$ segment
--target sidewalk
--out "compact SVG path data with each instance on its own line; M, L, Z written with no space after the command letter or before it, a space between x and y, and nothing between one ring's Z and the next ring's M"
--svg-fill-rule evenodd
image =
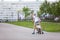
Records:
M23 27L10 24L4 23L0 23L0 40L60 40L60 33L55 33L57 32L53 33L54 32L50 33L52 32L43 32L46 34L32 34L33 29Z

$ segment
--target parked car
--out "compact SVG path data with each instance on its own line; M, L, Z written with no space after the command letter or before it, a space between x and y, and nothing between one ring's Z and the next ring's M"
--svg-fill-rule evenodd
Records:
M55 17L54 20L55 21L57 22L60 21L60 17Z
M41 19L54 19L54 15L47 13L45 14L44 12L41 16Z

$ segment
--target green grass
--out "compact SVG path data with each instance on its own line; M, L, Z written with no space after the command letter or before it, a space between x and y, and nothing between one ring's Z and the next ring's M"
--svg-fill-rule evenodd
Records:
M48 22L41 22L42 29L49 32L60 32L60 23ZM19 25L17 26L22 26L30 28L33 28L33 22L23 21L24 22L18 21L16 22L9 22L10 24Z

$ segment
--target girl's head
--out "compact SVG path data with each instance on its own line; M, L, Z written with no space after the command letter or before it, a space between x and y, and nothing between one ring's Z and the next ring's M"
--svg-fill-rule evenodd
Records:
M32 16L37 16L37 12L33 10L31 12Z

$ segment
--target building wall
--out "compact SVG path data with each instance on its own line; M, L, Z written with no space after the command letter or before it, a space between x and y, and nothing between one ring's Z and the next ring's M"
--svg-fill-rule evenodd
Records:
M13 21L17 21L18 19L18 10L22 10L23 7L27 7L31 9L32 10L36 11L39 10L39 5L40 7L41 2L0 2L0 19L4 19L2 20L6 19L5 20Z

